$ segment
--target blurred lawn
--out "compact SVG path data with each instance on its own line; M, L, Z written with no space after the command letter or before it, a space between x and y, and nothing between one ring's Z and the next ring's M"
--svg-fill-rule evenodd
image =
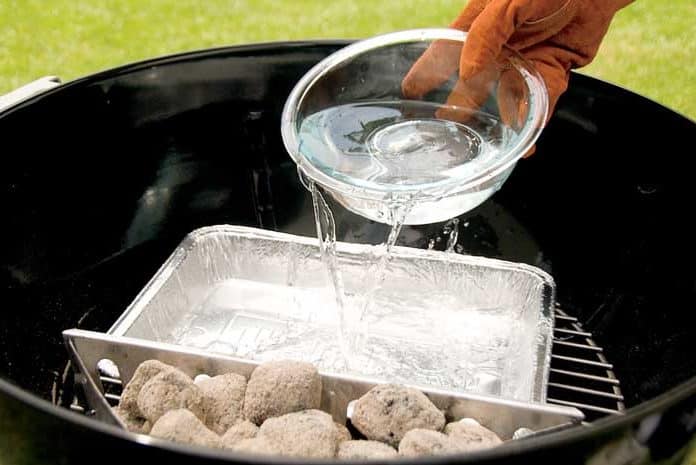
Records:
M281 40L320 38L358 38L399 29L447 25L462 7L464 1L442 0L229 0L0 0L0 94L42 76L54 74L66 80L134 61L170 53L231 44ZM696 4L693 0L638 0L617 15L595 62L581 71L620 85L651 98L696 120Z

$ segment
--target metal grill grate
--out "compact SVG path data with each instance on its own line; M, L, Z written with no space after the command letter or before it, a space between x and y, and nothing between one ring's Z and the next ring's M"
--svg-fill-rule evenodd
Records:
M576 407L586 415L586 419L590 421L608 414L622 414L625 408L619 382L613 371L613 365L608 362L601 347L595 343L590 332L585 331L576 318L568 315L558 307L555 313L555 322L554 335L547 401L555 404Z

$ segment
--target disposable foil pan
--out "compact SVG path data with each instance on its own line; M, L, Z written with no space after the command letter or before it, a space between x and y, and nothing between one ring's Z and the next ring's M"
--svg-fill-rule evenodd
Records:
M199 229L188 235L108 332L108 334L178 345L256 361L295 359L314 363L322 372L358 376L421 387L483 394L525 402L545 402L553 329L554 284L551 276L532 266L485 258L395 246L383 272L383 281L372 294L372 303L365 312L365 296L380 278L374 246L337 242L338 267L344 290L345 321L354 323L362 312L367 334L362 345L352 348L353 364L347 366L341 351L337 328L339 320L332 281L320 254L317 239L237 226L216 226Z

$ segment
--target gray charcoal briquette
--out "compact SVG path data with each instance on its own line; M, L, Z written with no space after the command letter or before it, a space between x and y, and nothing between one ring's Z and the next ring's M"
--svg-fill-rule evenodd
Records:
M128 431L141 434L149 434L152 425L146 418L135 415L129 410L125 410L119 407L113 407L112 410L116 416L120 418L125 425Z
M229 373L223 375L201 380L196 384L205 396L206 425L217 434L223 434L231 427L243 419L243 406L247 382L245 377L234 373Z
M458 446L463 450L472 450L483 449L496 446L503 442L496 433L475 422L463 420L461 421L450 423L445 427L445 432L448 436L457 441Z
M390 446L381 442L368 440L350 440L339 443L337 458L342 459L384 459L393 458L398 455L396 450Z
M280 452L276 449L274 445L270 443L266 440L257 436L257 437L249 439L244 439L232 446L231 449L238 452L266 455L280 455Z
M242 440L251 439L257 436L259 429L259 427L252 423L246 420L238 423L231 427L223 434L221 439L222 441L223 447L230 448L242 441Z
M413 429L406 433L400 443L398 449L400 455L408 457L412 457L432 455L442 455L458 453L462 451L454 439L442 433L427 429Z
M346 426L342 424L335 422L335 425L337 429L338 435L338 439L339 443L344 441L348 441L352 440L352 436L350 432Z
M150 433L152 436L177 442L218 448L223 447L220 438L206 427L195 414L186 409L169 410L156 421Z
M331 416L319 410L306 410L287 414L279 417L270 418L261 425L257 438L262 438L272 445L280 455L297 457L314 458L332 458L336 455L339 433Z
M421 392L415 389L397 385L389 384L376 386L355 402L351 422L357 429L369 439L384 442L396 447L407 432L417 428L441 431L445 424L444 414Z
M138 417L143 417L137 405L137 397L143 385L152 378L161 372L174 369L174 367L155 360L146 360L139 365L135 371L132 377L123 390L120 401L119 406L122 411L127 411L131 416Z
M137 404L142 415L154 424L162 415L171 410L184 408L190 410L201 420L205 422L205 399L199 387L194 384L192 379L177 369L173 369L161 372L146 382L137 397Z
M244 417L260 426L266 419L302 410L319 408L321 400L321 392L322 388L321 379L316 368L308 363L293 361L278 361L265 363L255 368L247 385L244 404Z

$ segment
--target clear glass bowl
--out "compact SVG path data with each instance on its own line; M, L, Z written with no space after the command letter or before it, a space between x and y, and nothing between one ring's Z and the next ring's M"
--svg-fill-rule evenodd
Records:
M418 29L387 34L354 43L332 54L313 67L297 84L287 99L282 116L282 134L285 145L305 182L315 183L351 211L378 222L393 223L395 211L407 206L406 224L423 224L443 221L469 211L487 199L502 186L517 162L534 144L545 122L548 110L548 97L542 80L533 67L512 50L504 50L500 58L465 80L459 76L459 56L467 34L456 29Z

